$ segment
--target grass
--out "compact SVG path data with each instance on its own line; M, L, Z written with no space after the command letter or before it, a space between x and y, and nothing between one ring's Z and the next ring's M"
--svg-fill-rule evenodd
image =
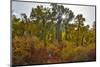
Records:
M82 61L92 61L96 59L96 53L95 49L96 51L95 42L94 44L90 44L85 46L76 46L71 42L66 41L62 41L61 43L56 42L56 41L52 43L47 43L47 44L45 47L43 41L38 39L38 38L34 36L31 37L17 36L13 38L13 63L13 64L17 65L16 64L22 65L27 64L36 64L51 63L66 62Z

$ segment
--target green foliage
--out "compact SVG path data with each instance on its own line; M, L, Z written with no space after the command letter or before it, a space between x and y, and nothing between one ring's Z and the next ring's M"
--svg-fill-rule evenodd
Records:
M51 4L52 8L47 8L42 6L42 5L35 7L37 8L32 8L29 19L25 13L23 13L21 14L22 18L16 18L16 16L13 16L12 21L12 38L13 36L12 43L13 60L13 64L33 64L51 63L65 62L82 61L91 61L96 59L95 42L95 23L94 21L93 28L89 28L89 25L84 25L85 19L82 14L80 14L75 17L73 11L68 8L64 8L64 6L55 4ZM55 16L59 15L57 14L61 15L59 14L63 15L64 14L66 16L65 19L63 19ZM69 23L69 22L74 19L76 21L73 23Z

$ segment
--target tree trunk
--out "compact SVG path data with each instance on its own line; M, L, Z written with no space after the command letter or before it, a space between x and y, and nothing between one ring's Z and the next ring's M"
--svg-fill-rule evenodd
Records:
M56 38L59 43L62 39L61 32L61 20L59 20L56 25Z

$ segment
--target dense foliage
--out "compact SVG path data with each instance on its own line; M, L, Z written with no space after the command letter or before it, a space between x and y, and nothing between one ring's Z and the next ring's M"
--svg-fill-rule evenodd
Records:
M96 53L95 40L96 42L95 33L95 22L93 22L93 25L91 29L89 25L86 25L84 24L85 20L86 20L82 14L78 14L77 16L74 16L74 12L68 8L65 8L63 5L51 4L52 8L45 8L41 5L36 8L32 8L29 19L25 13L23 13L21 14L22 18L16 18L16 17L14 14L12 17L12 46L13 64L16 65L34 64L52 63L68 62L81 61L92 61L96 60ZM74 23L69 23L72 21L74 21ZM61 17L64 15L66 17Z

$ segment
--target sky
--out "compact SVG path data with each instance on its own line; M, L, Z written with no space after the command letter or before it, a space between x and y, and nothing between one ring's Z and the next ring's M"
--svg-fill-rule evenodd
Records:
M95 7L93 6L86 6L72 5L67 5L63 4L65 5L61 4L66 8L68 8L73 11L75 16L77 16L79 14L83 14L83 16L86 20L84 23L86 26L87 24L91 26L89 27L92 27L93 23L95 20ZM50 9L50 4L45 3L41 3L27 2L19 2L13 1L12 4L12 14L16 15L19 19L21 17L20 14L22 13L26 13L26 14L29 18L30 13L32 8L34 8L38 5L43 5L43 7L49 7ZM72 22L73 24L73 21Z

